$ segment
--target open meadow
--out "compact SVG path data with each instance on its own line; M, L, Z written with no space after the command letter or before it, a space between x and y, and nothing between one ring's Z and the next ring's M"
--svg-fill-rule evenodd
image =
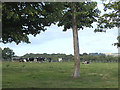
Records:
M21 62L3 62L2 65L3 75L2 76L2 87L5 88L118 88L118 63L90 63L89 65L85 65L81 64L80 67L80 78L73 78L72 75L73 70L74 62L55 62L47 63L49 62L43 63L39 63Z

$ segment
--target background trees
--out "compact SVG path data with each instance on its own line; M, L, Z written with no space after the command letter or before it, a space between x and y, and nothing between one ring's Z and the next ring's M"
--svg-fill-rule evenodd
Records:
M2 51L2 58L5 60L12 60L12 59L15 54L12 49L11 49L7 47L8 48L4 48Z

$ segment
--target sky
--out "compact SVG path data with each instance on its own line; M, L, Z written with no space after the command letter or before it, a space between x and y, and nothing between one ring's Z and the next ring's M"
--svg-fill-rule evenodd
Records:
M73 40L72 29L67 30L66 32L62 31L63 29L63 27L59 27L55 25L51 25L53 26L48 27L46 31L41 33L35 37L31 35L29 35L29 38L31 42L30 44L22 43L21 43L17 45L13 42L14 43L2 44L1 42L0 46L2 49L6 47L8 47L14 51L15 53L15 55L20 56L25 55L27 53L41 53L39 54L46 53L50 54L55 53L61 53L69 55L67 54L72 54L74 53L73 46ZM81 30L78 31L79 41L80 54L85 53L116 53L118 52L118 48L117 47L112 45L112 44L117 42L118 30L117 28L110 29L110 30L108 29L106 33L104 32L99 32L95 33L94 30L94 28L83 28L85 29ZM102 11L103 7L101 3L99 3L98 6ZM96 23L93 23L93 26L96 27Z

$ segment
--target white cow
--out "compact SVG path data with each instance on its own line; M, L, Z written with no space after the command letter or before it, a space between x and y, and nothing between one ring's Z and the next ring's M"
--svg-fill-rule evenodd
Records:
M58 61L61 62L62 60L62 58L58 58Z
M24 62L26 62L26 59L23 59Z

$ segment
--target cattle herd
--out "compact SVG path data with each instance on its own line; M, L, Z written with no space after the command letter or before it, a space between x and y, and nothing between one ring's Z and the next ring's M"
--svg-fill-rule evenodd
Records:
M55 62L51 60L53 59L49 58L43 57L36 57L34 58L23 58L15 59L12 61L16 60L20 62L37 62L35 63L39 62L37 63L44 62ZM87 61L83 61L85 62L82 62L82 64L89 64L91 62ZM58 58L58 62L63 62L63 58Z
M51 62L51 58L38 57L34 58L19 58L18 61L21 62L47 62L45 61Z

